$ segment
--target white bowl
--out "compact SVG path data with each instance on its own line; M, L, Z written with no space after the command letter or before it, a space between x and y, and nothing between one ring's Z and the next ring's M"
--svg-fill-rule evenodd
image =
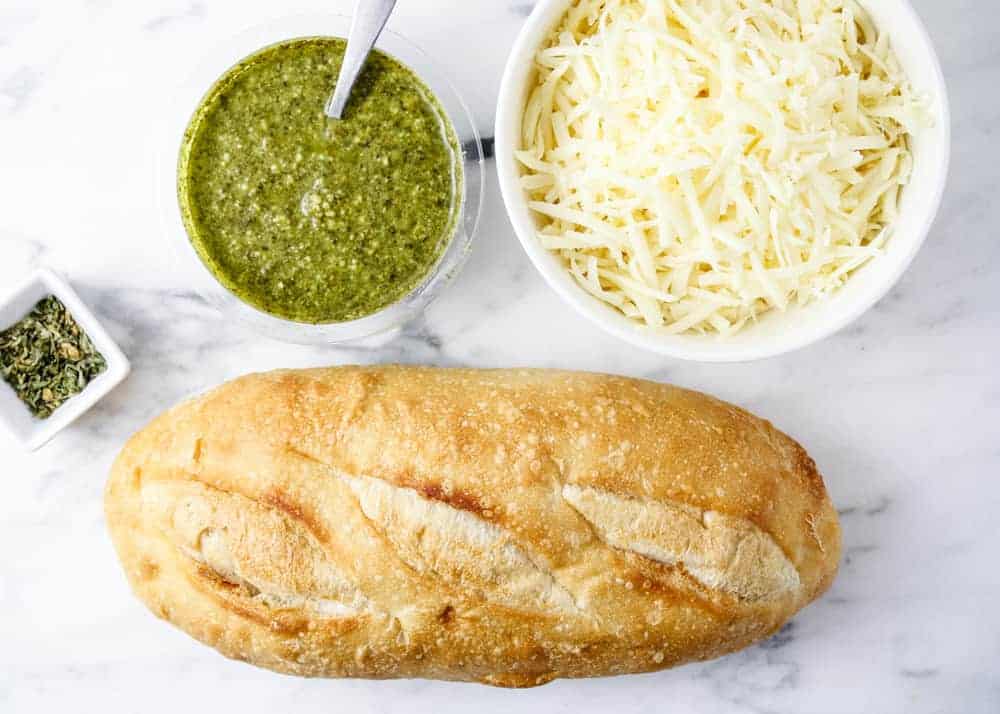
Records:
M89 409L125 379L131 369L128 360L91 312L65 280L51 270L41 268L11 292L0 297L0 330L6 329L23 319L41 299L53 294L60 300L106 361L108 367L95 378L78 394L72 397L45 419L35 418L6 381L0 378L0 425L27 449L34 452Z
M659 334L640 325L582 290L554 255L545 250L536 239L537 224L519 184L520 169L513 156L518 139L523 107L535 75L533 59L535 52L564 13L569 0L539 0L516 40L507 63L500 88L495 133L495 149L500 187L511 222L527 254L549 285L581 314L610 333L638 347L678 358L711 362L735 362L766 358L799 349L837 332L865 312L889 291L912 261L929 230L939 206L947 176L950 145L950 118L945 84L940 64L924 27L908 0L860 0L881 30L889 34L892 47L916 91L929 95L936 117L935 125L912 138L911 147L914 159L912 178L901 194L900 214L884 254L857 271L845 285L829 298L803 307L769 311L757 322L731 337Z

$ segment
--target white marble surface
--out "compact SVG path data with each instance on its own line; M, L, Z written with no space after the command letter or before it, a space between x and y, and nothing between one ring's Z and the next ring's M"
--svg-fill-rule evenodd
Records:
M999 193L1000 35L990 0L917 1L943 60L953 102L955 143L951 184L933 234L908 274L888 298L846 332L801 353L754 364L727 366L687 364L637 352L604 336L562 305L531 268L510 231L494 183L490 185L481 235L466 271L423 320L395 342L378 350L304 348L265 340L222 323L173 273L156 218L150 117L173 108L165 91L178 61L236 30L286 10L347 10L348 0L270 2L230 0L0 0L0 288L42 262L66 273L133 360L134 373L124 386L44 450L28 455L0 439L0 713L63 711L143 712L218 711L372 712L637 711L760 712L962 712L988 714L1000 711L1000 386L1000 219L993 207ZM129 594L104 529L100 496L108 465L128 434L181 396L244 372L279 367L379 361L552 366L611 371L666 380L712 392L765 415L800 439L814 453L843 516L846 558L832 591L765 644L719 661L630 678L559 682L529 692L424 682L300 681L228 661L150 616ZM447 55L483 131L489 133L502 61L531 2L491 0L401 0L393 24L439 55Z

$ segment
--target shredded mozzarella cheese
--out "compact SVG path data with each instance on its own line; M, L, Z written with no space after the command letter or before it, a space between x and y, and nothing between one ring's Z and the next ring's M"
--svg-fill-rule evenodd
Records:
M766 311L814 301L832 292L882 249L912 165L906 136L931 122L926 100L915 96L887 42L854 0L575 0L536 59L537 80L524 109L519 160L523 167L522 186L541 222L539 241L560 258L583 289L638 321L664 332L734 333Z

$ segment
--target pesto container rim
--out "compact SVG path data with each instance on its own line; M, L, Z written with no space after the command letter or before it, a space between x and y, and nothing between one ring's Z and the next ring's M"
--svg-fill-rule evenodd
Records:
M254 26L217 45L191 67L171 96L170 109L165 115L157 152L158 194L163 231L171 246L178 278L212 305L222 316L275 339L306 344L328 344L356 341L375 336L391 336L408 322L420 315L462 268L478 226L485 178L482 143L469 109L440 64L417 45L397 33L385 30L375 47L410 70L432 92L458 140L453 225L434 264L413 288L394 302L366 316L344 322L308 323L287 319L262 310L236 295L206 266L184 224L178 196L178 160L189 123L220 80L238 63L271 46L295 39L314 37L347 37L351 18L337 14L289 16L263 25Z

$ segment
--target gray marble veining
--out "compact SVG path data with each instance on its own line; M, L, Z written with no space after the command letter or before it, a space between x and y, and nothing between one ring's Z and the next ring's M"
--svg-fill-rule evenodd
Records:
M321 348L279 344L228 325L187 288L159 231L155 201L151 112L177 110L161 92L187 57L245 26L285 12L349 12L348 0L293 0L278 6L258 0L112 2L4 0L0 19L0 289L41 263L65 272L132 359L134 372L126 383L43 451L27 456L0 438L0 712L87 711L165 713L238 709L242 712L567 712L841 713L845 712L994 714L1000 710L1000 569L996 568L1000 526L1000 225L995 204L999 193L1000 35L988 0L915 1L944 62L954 113L953 171L942 211L927 244L898 287L872 311L833 339L786 357L748 365L697 365L636 352L598 332L564 306L535 273L511 232L491 174L479 239L466 269L423 318L383 346ZM728 658L653 675L554 684L533 691L513 692L427 682L330 682L293 680L227 661L150 616L129 594L104 530L100 495L109 464L126 437L169 404L240 373L270 368L385 361L492 366L526 365L601 370L665 380L715 393L766 416L804 443L818 462L842 517L845 554L840 575L829 593L765 643ZM495 98L505 54L532 3L480 0L401 2L391 24L447 59L483 133L491 134Z

